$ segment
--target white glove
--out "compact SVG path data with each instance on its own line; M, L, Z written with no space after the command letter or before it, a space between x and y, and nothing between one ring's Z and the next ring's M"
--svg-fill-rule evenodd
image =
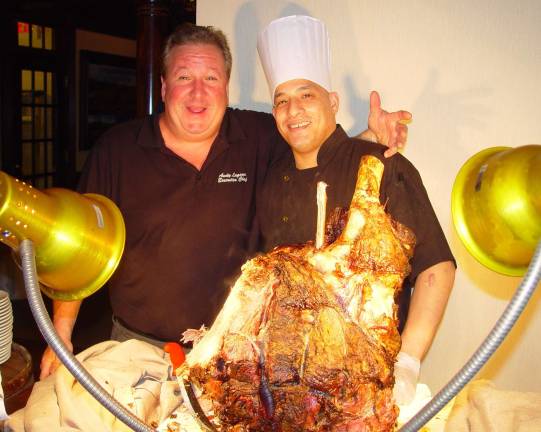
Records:
M404 352L399 352L394 368L395 383L393 393L396 404L403 406L410 404L415 399L416 390L420 369L420 360Z

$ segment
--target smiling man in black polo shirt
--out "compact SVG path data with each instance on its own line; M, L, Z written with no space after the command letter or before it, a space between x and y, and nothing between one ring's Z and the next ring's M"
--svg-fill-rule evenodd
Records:
M177 341L184 330L210 324L223 304L230 283L249 253L253 250L255 197L270 162L287 147L280 138L271 115L228 108L228 86L232 61L224 33L210 27L183 25L169 37L164 50L162 74L162 96L166 112L119 125L106 132L95 145L88 159L80 181L79 191L103 194L113 200L121 210L126 224L126 245L119 267L108 284L113 315L112 339L121 340L136 338L161 346L165 341ZM405 141L405 129L397 121L408 116L406 112L386 113L378 105L372 107L369 122L379 140L392 146ZM80 302L54 302L53 322L60 336L69 347ZM42 358L41 377L45 377L59 365L54 353L49 347Z
M278 245L304 243L315 238L317 217L316 182L323 181L329 185L327 209L348 208L353 195L361 155L371 154L381 159L385 166L382 181L380 199L393 219L412 229L417 239L409 282L415 285L402 335L402 346L395 369L395 398L400 406L408 403L414 398L421 360L429 349L444 312L454 281L455 267L454 259L417 171L409 161L400 154L388 159L384 157L385 146L348 137L336 120L339 103L338 93L331 91L328 35L325 26L321 21L305 16L290 16L273 21L261 32L258 42L258 49L273 101L273 112L278 130L291 148L269 170L262 191L258 196L257 212L265 251ZM399 307L404 325L411 289L402 289L403 297Z

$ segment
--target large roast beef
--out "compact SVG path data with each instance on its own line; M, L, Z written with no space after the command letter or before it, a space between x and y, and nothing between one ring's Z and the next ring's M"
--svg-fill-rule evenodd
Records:
M216 429L226 431L386 431L393 430L398 413L392 397L394 361L400 347L395 300L404 278L408 273L415 240L410 230L392 220L379 202L379 190L384 166L376 157L366 156L361 161L355 193L349 211L329 219L325 244L320 249L311 244L280 247L265 255L256 257L243 265L242 272L214 324L195 344L179 374L196 389L197 398Z

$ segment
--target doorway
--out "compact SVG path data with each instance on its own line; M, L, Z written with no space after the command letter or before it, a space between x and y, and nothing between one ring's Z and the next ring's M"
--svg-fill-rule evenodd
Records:
M34 21L12 18L8 24L6 39L9 45L3 72L2 87L2 104L4 108L2 114L2 140L1 169L13 176L40 189L56 186L70 187L70 174L73 170L73 165L70 160L70 153L66 145L66 138L70 133L67 121L69 114L65 103L68 81L65 72L68 59L60 53L58 39L63 33L52 26Z

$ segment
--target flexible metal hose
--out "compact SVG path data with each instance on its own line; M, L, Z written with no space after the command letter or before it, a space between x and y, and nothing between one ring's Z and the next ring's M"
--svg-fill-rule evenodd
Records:
M43 302L37 278L34 247L31 240L23 240L20 245L19 250L26 292L31 310L35 320L45 340L66 367L76 379L90 394L116 417L132 429L139 432L150 432L155 431L137 418L127 410L117 401L91 376L77 359L66 347L56 332Z
M537 247L524 278L504 311L489 334L470 359L454 377L447 383L445 387L436 394L428 404L424 407L400 429L400 432L413 432L418 430L445 406L473 377L488 360L503 341L519 317L533 293L541 278L541 240Z

